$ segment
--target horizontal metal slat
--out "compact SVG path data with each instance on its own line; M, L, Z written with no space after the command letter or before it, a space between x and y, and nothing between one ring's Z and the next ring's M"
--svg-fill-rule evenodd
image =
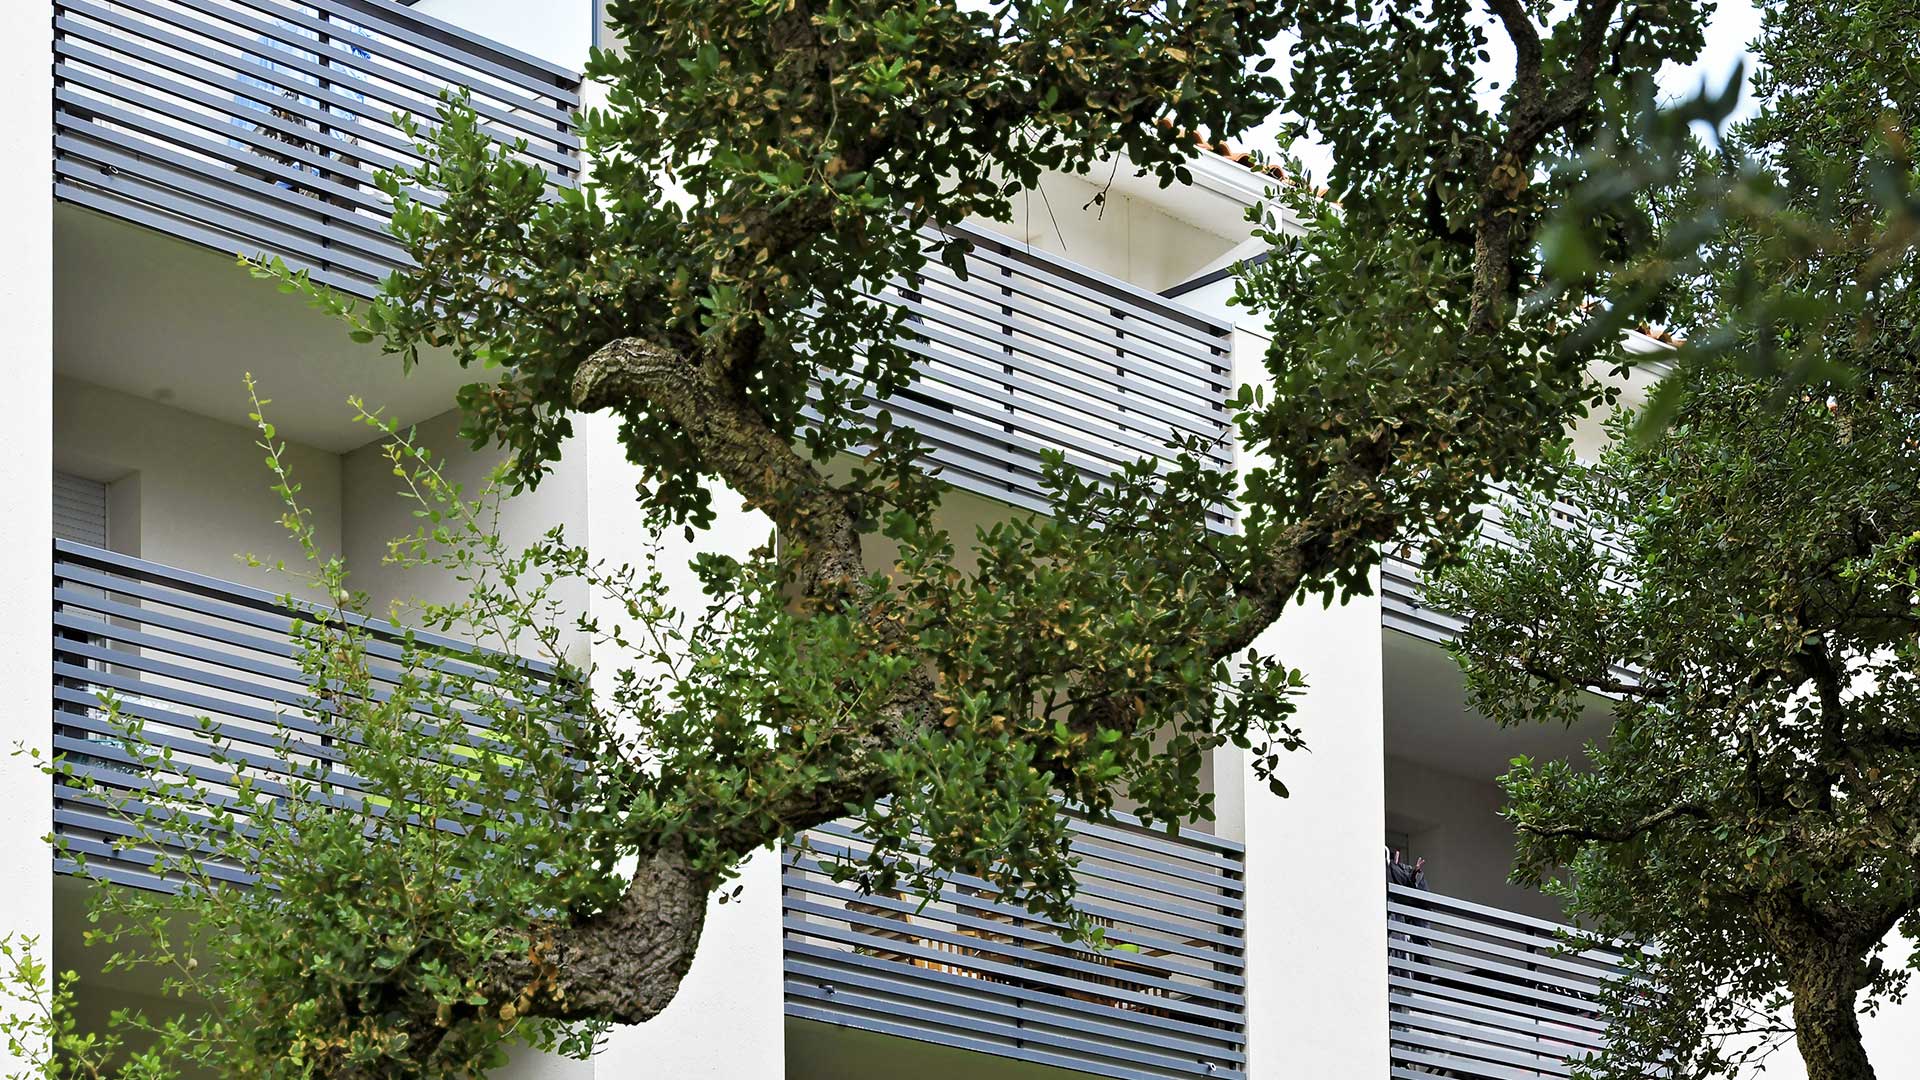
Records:
M1229 334L1232 326L1225 322L1095 270L1031 252L1017 242L968 225L948 226L947 233L972 240L978 257L1017 274L1045 283L1066 293L1103 296L1111 303L1181 338L1203 343Z
M1122 899L1116 903L1136 905L1129 909L1102 902L1102 893L1113 895L1110 891L1082 884L1076 888L1075 906L1087 915L1108 920L1141 936L1141 943L1169 938L1191 944L1212 946L1221 963L1243 967L1238 954L1244 943L1238 932L1240 924L1237 920L1223 927L1200 920L1174 922L1171 914L1160 916L1139 911L1137 900ZM952 892L955 885L988 888L983 881L963 875L947 875L947 887L939 894L955 903L962 901L1001 912L1021 914L1036 924L1048 925L1058 932L1066 928L1035 915L1016 905L1000 901L989 901L982 897L964 897ZM823 862L798 856L789 848L782 859L791 871L785 879L791 881L801 874L810 875L819 883L829 883L830 875Z
M1078 294L1063 284L1035 289L1012 268L1038 262L1037 255L1018 261L982 257L976 262L970 256L968 277L962 279L951 268L937 262L928 264L912 287L932 308L960 308L1003 328L1011 338L1026 335L1093 363L1103 364L1135 382L1150 382L1187 399L1208 400L1231 388L1231 374L1223 368L1228 359L1215 351L1225 348L1230 339L1210 333L1199 337L1161 333L1145 320L1128 318L1130 310L1105 301L1098 293Z
M1529 1001L1479 992L1475 990L1415 977L1390 968L1388 978L1389 998L1403 998L1409 1006L1449 1017L1466 1018L1495 1027L1520 1027L1545 1022L1586 1032L1591 1039L1603 1037L1608 1024L1594 1012L1542 1011Z
M288 217L244 214L246 199L229 191L227 204L217 205L211 200L220 196L191 178L169 177L161 179L150 169L134 172L116 169L85 175L63 167L62 174L128 203L149 207L190 225L195 230L232 238L229 253L272 251L288 261L314 262L371 281L386 275L406 258L384 259L357 251L355 247L371 247L350 232L336 228L324 219L314 219L312 232L304 237L287 229Z
M1035 979L1085 988L1097 988L1102 995L1121 988L1113 984L1123 982L1145 994L1158 1007L1175 1011L1196 1010L1215 1019L1225 1019L1212 1010L1240 1006L1245 998L1238 990L1196 981L1180 981L1161 968L1139 971L1126 970L1132 954L1116 951L1102 953L1111 963L1100 963L1079 959L1080 953L1055 954L1018 944L958 933L937 924L937 918L907 923L883 915L787 898L786 909L804 916L795 926L804 925L803 933L849 944L873 945L891 951L896 943L929 950L935 945L948 945L966 952L933 949L929 956L951 966L992 970L999 968L1030 972ZM1166 991L1166 997L1156 996L1153 991ZM846 923L844 928L828 923Z
M1211 1005L1189 999L1164 998L1136 990L1050 978L1043 972L1035 972L1019 964L975 957L962 958L951 952L882 937L878 937L797 918L784 918L783 925L788 932L798 936L838 942L849 946L873 948L919 961L964 968L986 975L1012 979L1024 978L1037 983L1058 987L1062 993L1070 991L1097 991L1100 997L1142 1008L1155 1008L1227 1023L1235 1022L1243 1004L1233 999Z
M414 46L422 57L453 57L461 66L496 77L506 84L532 89L537 83L542 93L576 105L579 76L563 67L415 11L391 0L329 0L329 6L348 22L386 38ZM450 77L457 82L464 76L456 73ZM416 66L426 66L426 60L415 60ZM260 0L240 0L253 6ZM284 10L287 5L275 3L273 7Z
M231 117L250 120L249 112L282 109L317 125L307 137L324 143L329 135L341 143L342 152L355 152L369 142L416 160L416 143L389 119L392 113L412 110L372 108L352 76L336 71L327 87L286 71L299 71L302 58L293 49L331 55L333 51L303 39L288 39L283 48L270 41L254 42L253 53L234 56L137 20L115 19L109 15L86 20L58 18L56 53L95 66L102 66L65 43L80 40L163 70L178 72L203 85L235 90L236 98L226 106ZM563 172L573 167L571 157L530 140L523 153ZM528 136L523 132L510 134L483 124L481 130L497 140L514 141ZM215 65L211 68L183 66L174 52ZM171 52L133 43L132 35L154 43ZM416 117L431 124L436 115L431 110ZM260 87L237 79L258 80ZM255 110L247 102L257 102L263 107Z
M1528 942L1515 940L1504 942L1493 940L1484 928L1480 928L1483 938L1434 928L1442 922L1432 919L1421 920L1427 925L1416 927L1407 922L1389 919L1389 931L1458 957L1461 964L1484 964L1497 962L1523 970L1549 972L1564 976L1589 979L1597 983L1606 982L1614 972L1611 968L1550 954L1555 943L1545 942L1529 948Z
M1212 353L1213 345L1198 346L1191 340L1142 334L1145 325L1123 319L1106 306L1071 307L1056 296L1018 288L1019 280L985 266L963 279L946 266L933 262L910 284L894 289L919 303L935 321L946 321L950 313L966 314L983 337L1008 344L1043 343L1056 362L1095 378L1140 390L1145 382L1185 403L1187 411L1208 412L1201 407L1228 388L1229 376L1216 369L1220 359Z
M1214 986L1243 990L1246 980L1241 976L1169 963L1150 954L1118 950L1096 951L1062 943L1052 935L1032 932L1016 926L932 908L915 911L915 906L881 897L861 898L857 908L786 898L785 909L817 918L847 923L853 930L880 931L868 935L883 940L895 933L1019 960L1024 966L1130 982L1143 987L1202 991ZM964 933L968 928L977 928L992 937ZM967 966L966 959L955 959L955 966ZM1050 952L1045 948L1050 942L1061 952ZM1124 970L1115 964L1144 970ZM1172 981L1176 976L1195 981Z
M1607 1045L1603 993L1616 979L1627 977L1618 949L1577 936L1571 945L1559 936L1579 932L1549 921L1421 890L1389 885L1387 963L1389 1002L1388 1037L1394 1076L1418 1077L1436 1071L1473 1080L1522 1080L1573 1075L1572 1064Z
M925 978L877 978L858 967L825 961L817 963L789 959L785 966L785 991L789 997L814 1001L824 1008L845 1008L847 987L863 993L880 1007L871 1010L883 1014L896 1011L900 1003L931 1005L952 1014L974 1014L991 1020L1012 1021L1016 1029L1048 1042L1049 1031L1094 1039L1123 1051L1136 1047L1161 1054L1175 1052L1188 1061L1241 1065L1245 1060L1243 1037L1236 1031L1217 1028L1196 1028L1213 1036L1205 1041L1141 1023L1141 1013L1113 1014L1096 1006L1078 1013L1062 1007L1064 1002L1024 993L1003 998L996 993L1002 986L956 975L966 986L955 990Z
M935 968L903 966L895 962L790 937L783 965L789 979L849 979L859 983L910 984L929 993L937 993L981 1003L975 1007L996 1011L1045 1011L1072 1015L1081 1024L1118 1024L1153 1032L1155 1039L1198 1046L1219 1044L1233 1055L1227 1060L1244 1061L1245 1031L1241 1024L1202 1023L1140 1011L1115 1011L1111 1006L1094 1001L1056 995L1009 982L988 981Z
M1169 442L1182 435L1217 440L1225 436L1226 417L1203 418L1176 414L1155 404L1152 398L1098 385L1075 384L1031 359L1037 354L1024 351L998 353L988 350L987 343L950 333L937 324L915 323L910 329L925 341L905 344L908 351L949 370L939 381L990 399L1001 396L1016 410L1042 416L1069 425L1089 419L1105 422L1099 430L1106 440L1132 450L1118 460L1167 456ZM972 377L972 382L955 382L953 372ZM1231 464L1229 459L1215 451L1211 456L1222 464Z
M166 9L148 0L115 0L112 10L88 0L60 0L65 10L221 64L246 63L261 56L262 47L278 39L289 47L270 52L272 63L322 80L338 82L356 93L388 105L391 110L430 119L436 115L442 86L409 75L401 69L378 66L349 49L329 48L312 38L287 33L285 26L253 17L231 8L221 9L217 23L186 18L178 9ZM471 103L478 114L517 130L513 133L484 128L491 137L502 140L522 137L578 150L580 142L576 134L476 98ZM184 45L179 37L161 28L169 26L241 51L242 57ZM334 45L356 43L358 36L344 31L334 38ZM191 8L207 14L211 9L186 0ZM323 62L300 54L308 51L326 57ZM556 111L549 119L564 122L567 116ZM145 19L129 17L128 12L144 15ZM395 85L413 93L396 92Z
M1112 822L1097 822L1078 816L1070 817L1069 826L1074 832L1107 839L1237 873L1244 865L1244 844L1194 828L1185 828L1176 836L1166 834L1161 826L1149 827L1136 818L1123 812L1116 811L1111 814Z
M1138 946L1209 963L1217 970L1244 971L1244 959L1237 954L1221 951L1236 947L1239 939L1220 937L1210 940L1144 933L1140 923L1103 927L1108 943ZM975 896L966 896L948 888L929 900L956 910L938 910L935 916L952 921L958 914L965 925L999 929L1007 924L982 915L1021 920L1031 933L1057 936L1064 928L1049 920L1041 919L1018 907ZM784 874L782 889L843 901L874 905L913 914L919 903L863 894L854 886L807 873ZM796 860L786 863L797 870L808 871L817 864Z
M1527 1023L1522 1017L1512 1016L1501 1017L1497 1022L1488 1022L1449 1010L1431 1011L1417 998L1395 994L1390 996L1390 1022L1396 1026L1404 1026L1455 1037L1487 1042L1506 1048L1530 1052L1541 1052L1543 1048L1563 1055L1570 1046L1597 1050L1605 1045L1605 1040L1594 1038L1591 1033L1568 1025L1552 1024L1543 1020Z
M988 1036L998 1036L1002 1054L1025 1057L1023 1052L1039 1046L1056 1052L1079 1072L1111 1061L1124 1071L1105 1074L1156 1078L1171 1075L1219 1076L1218 1065L1209 1070L1207 1060L1179 1058L1155 1051L1152 1043L1138 1044L1119 1040L1097 1041L1052 1032L1026 1023L1012 1024L990 1016L944 1013L907 1001L870 997L856 992L836 991L830 994L804 985L788 987L789 1009L797 1001L812 1002L821 1014L865 1013L892 1022L913 1021L925 1028L945 1026L967 1031L967 1038L990 1043Z
M323 204L314 196L243 174L236 168L190 157L127 137L116 129L93 125L83 130L65 129L55 137L60 172L74 180L113 191L113 174L140 176L148 183L199 201L198 206L218 206L224 218L237 218L235 211L246 210L245 227L234 231L248 239L300 245L305 253L336 262L335 251L372 257L378 270L411 263L411 256L386 232L383 218L344 207ZM217 224L205 210L196 210L191 220L200 225ZM95 171L90 173L79 167L83 163Z
M1096 881L1115 886L1129 887L1123 892L1095 893L1110 898L1117 896L1130 897L1139 904L1152 892L1181 902L1176 903L1169 900L1147 901L1151 904L1164 906L1166 912L1224 925L1242 925L1236 914L1244 909L1244 902L1236 895L1228 895L1227 888L1238 893L1238 882L1223 882L1222 892L1212 892L1186 887L1176 882L1163 881L1098 866L1076 867L1076 877L1086 882ZM811 830L815 834L856 842L861 839L857 831L841 823L834 823ZM955 878L973 884L977 879ZM1204 906L1193 907L1194 902Z
M65 170L59 170L60 179L55 186L55 197L61 201L80 206L212 249L230 253L241 248L234 244L232 235L200 227L176 215L168 215L140 202L78 184L67 182ZM314 282L364 297L374 296L376 283L365 276L339 272L326 263L303 260L299 255L287 256L283 254L284 261L292 270L308 272Z
M55 577L80 580L85 569L117 576L114 580L137 582L219 602L220 606L208 609L210 613L247 609L265 613L280 621L260 624L269 627L284 627L291 619L330 620L363 629L375 637L371 647L408 641L455 655L501 657L496 651L440 633L398 626L392 622L351 612L302 604L289 608L283 595L95 547L64 540L55 540ZM552 663L530 658L512 657L513 665L532 674L551 676L558 671ZM105 580L96 576L89 583Z

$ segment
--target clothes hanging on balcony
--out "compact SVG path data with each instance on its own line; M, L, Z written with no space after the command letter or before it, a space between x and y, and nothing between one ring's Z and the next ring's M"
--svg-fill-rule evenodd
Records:
M1411 863L1402 862L1401 852L1387 848L1385 866L1387 884L1411 888L1423 891L1429 890L1428 880L1424 871L1425 861L1423 857ZM1412 940L1407 933L1397 931L1393 927L1424 928L1426 922L1398 914L1390 915L1389 940L1407 941ZM1399 959L1410 959L1409 953L1396 951L1392 954Z

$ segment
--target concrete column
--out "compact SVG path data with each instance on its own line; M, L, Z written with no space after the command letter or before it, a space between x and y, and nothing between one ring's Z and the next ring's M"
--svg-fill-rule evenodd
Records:
M1313 606L1292 611L1258 640L1260 650L1304 671L1309 684L1297 717L1311 752L1295 754L1280 763L1290 798L1274 798L1257 779L1248 776L1245 810L1249 1075L1256 1080L1291 1080L1296 1077L1386 1077L1386 923L1381 849L1384 830L1382 687L1380 607L1377 595L1325 610Z
M595 1065L595 1076L607 1078L658 1076L689 1080L751 1080L785 1075L779 860L775 852L762 852L749 861L737 883L741 893L727 903L711 902L705 932L690 973L667 1011L643 1025L617 1029ZM633 492L639 471L625 460L612 418L598 414L576 418L576 445L568 453L587 464L588 544L598 558L639 562L647 535ZM771 523L722 492L716 526L687 545L674 533L661 563L674 601L684 611L697 614L703 604L698 585L686 563L698 549L742 555L771 537ZM624 614L596 597L589 601L603 628L624 620ZM597 650L593 658L604 680L624 658Z
M1385 900L1381 854L1385 827L1382 627L1377 575L1373 595L1325 610L1316 603L1292 610L1256 641L1259 651L1304 672L1309 683L1296 718L1310 747L1279 762L1290 797L1276 798L1245 764L1245 755L1222 755L1215 761L1223 834L1246 844L1247 970L1249 1076L1257 1080L1291 1080L1302 1077L1383 1077L1388 1073ZM1238 383L1266 384L1263 358L1268 342L1263 320L1226 304L1232 283L1224 281L1183 296L1181 302L1237 320L1232 357ZM1241 453L1242 470L1258 464Z
M51 786L34 759L9 753L16 746L47 753L50 743L52 416L52 337L51 4L45 0L16 0L0 5L0 100L7 103L0 121L0 158L9 164L0 175L0 252L0 325L5 326L8 452L0 456L0 486L9 508L0 518L0 700L8 703L0 733L0 788L8 793L0 809L0 874L8 884L0 901L0 933L37 935L43 957L50 956L52 940L51 857L43 838L50 830ZM20 1065L0 1047L0 1075Z

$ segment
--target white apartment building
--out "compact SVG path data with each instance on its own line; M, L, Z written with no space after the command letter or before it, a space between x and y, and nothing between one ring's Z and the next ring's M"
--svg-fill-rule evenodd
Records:
M429 114L442 87L469 86L488 121L568 185L582 169L569 113L594 92L577 75L597 31L590 0L10 0L0 6L0 148L7 162L0 296L11 353L4 483L13 509L0 520L0 699L11 703L6 738L47 753L101 752L93 694L113 688L188 752L194 716L268 717L292 685L267 657L287 623L269 582L235 555L294 558L254 442L243 372L260 381L329 550L342 551L379 606L451 587L380 566L385 542L413 527L378 448L344 404L349 393L386 408L473 478L492 463L455 439L454 390L474 376L431 360L410 375L323 315L235 269L234 252L268 252L361 296L399 259L368 171L411 158L391 113ZM1389 558L1374 597L1289 615L1263 644L1311 677L1300 718L1312 750L1284 763L1291 799L1271 798L1234 751L1210 762L1220 820L1176 838L1130 826L1083 824L1082 902L1123 948L1097 953L1063 944L1042 924L957 878L935 902L853 894L799 851L762 854L747 868L739 901L715 908L694 970L673 1007L587 1064L526 1056L516 1077L1077 1080L1558 1077L1606 1036L1592 1009L1607 957L1551 957L1556 903L1505 883L1511 844L1494 778L1515 754L1571 754L1593 731L1502 731L1470 711L1444 643L1456 627L1423 606L1416 559ZM958 523L1038 509L1037 451L1055 445L1092 470L1159 451L1166 433L1222 434L1234 387L1261 377L1262 320L1228 304L1230 265L1256 253L1244 216L1268 179L1226 156L1201 154L1190 186L1162 189L1118 171L1105 206L1086 208L1099 183L1054 175L1013 223L980 223L968 281L934 268L910 295L927 362L921 382L890 406L927 435L956 490L944 510ZM78 944L88 888L148 888L137 864L110 859L111 823L14 756L0 819L0 930L42 934L58 967L81 970L82 1012L97 1019L154 988L101 975ZM508 532L530 539L556 522L606 556L639 530L629 467L602 417L587 417L558 474L511 505ZM1887 1013L1871 1029L1885 1075L1920 1074L1920 1040ZM98 853L113 882L90 885L50 855L47 832ZM1431 891L1387 889L1382 845L1426 860ZM753 547L768 530L743 512L701 542ZM857 833L825 828L816 845L859 845Z

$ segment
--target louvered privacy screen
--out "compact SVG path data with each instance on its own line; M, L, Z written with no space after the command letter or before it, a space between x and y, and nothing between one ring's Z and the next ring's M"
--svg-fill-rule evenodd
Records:
M1597 996L1604 984L1620 975L1618 951L1604 948L1561 949L1560 926L1545 921L1424 891L1388 886L1388 1039L1394 1080L1415 1080L1436 1075L1468 1080L1543 1080L1570 1076L1572 1064L1605 1046L1605 1031Z
M393 121L395 112L431 123L443 91L466 87L490 134L503 142L527 141L522 157L547 170L554 185L574 183L579 145L570 115L578 103L578 75L384 0L57 0L55 7L55 164L57 197L232 254L272 254L345 291L366 296L406 255L386 234L389 206L372 184L374 170L415 163L414 141Z
M1044 510L1048 505L1040 483L1040 451L1058 449L1082 474L1097 480L1142 457L1169 457L1169 437L1197 437L1210 443L1208 461L1221 471L1234 468L1227 403L1234 390L1230 324L1065 260L976 229L955 230L973 242L966 280L935 261L919 280L890 292L909 312L912 333L907 346L922 359L914 384L883 406L928 441L945 480L957 487L1023 508ZM1224 506L1213 515L1215 528L1231 527L1231 512Z
M1127 1080L1245 1076L1245 997L1243 855L1239 845L1197 833L1174 838L1132 824L1075 822L1074 851L1080 856L1078 903L1104 930L1114 948L1095 950L1061 942L1053 926L997 899L984 881L956 876L931 903L914 896L864 895L832 880L823 857L866 850L858 832L840 825L814 830L786 851L783 884L787 1015Z
M129 753L101 703L103 692L117 697L123 715L141 721L141 737L153 752L171 750L175 772L196 777L212 797L231 775L215 760L210 733L232 741L229 750L252 754L253 774L266 792L284 775L286 759L277 749L283 736L290 739L294 761L337 761L323 727L308 714L309 691L289 628L298 613L267 592L64 540L55 544L54 598L53 747L75 771L105 786L138 793L148 781L141 757ZM135 835L116 810L76 786L55 784L54 832L88 860L88 873L121 883L160 890L172 886L151 873L152 855L113 849L115 839ZM377 686L391 685L399 675L404 630L376 620L359 620L367 627L369 667ZM413 639L458 666L484 651L439 635L416 633ZM338 799L354 799L358 781L337 770L327 777ZM523 662L541 677L554 673L547 665ZM55 868L72 873L73 862L60 861Z

